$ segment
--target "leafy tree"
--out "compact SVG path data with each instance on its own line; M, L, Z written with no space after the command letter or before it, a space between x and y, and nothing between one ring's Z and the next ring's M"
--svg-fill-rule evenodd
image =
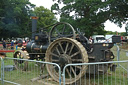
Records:
M29 27L30 17L32 13L32 7L33 9L35 5L32 4L28 1L30 0L2 0L0 4L0 17L3 17L1 18L0 19L0 37L6 37L4 38L11 37L9 38L14 37L20 37L24 35L24 34L28 34L29 33L31 28Z
M121 32L120 35L123 36L127 36L126 32Z
M106 35L112 35L110 34L116 35L117 33L118 32L106 31ZM118 34L120 34L119 32Z
M53 13L48 9L43 7L44 6L39 6L41 7L36 7L34 10L35 15L39 18L38 19L37 23L38 23L37 27L39 28L43 28L53 24L53 23L57 22L57 20Z
M60 14L60 21L65 21L71 23L75 28L79 28L84 31L86 36L89 36L95 34L104 34L104 25L105 21L109 20L114 23L121 27L123 23L125 23L128 19L128 0L52 0L57 2L52 6L52 11L56 14ZM61 9L60 6L61 2L64 6Z

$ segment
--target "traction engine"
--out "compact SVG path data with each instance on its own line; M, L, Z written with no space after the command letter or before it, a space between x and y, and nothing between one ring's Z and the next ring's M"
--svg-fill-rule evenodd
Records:
M40 29L39 33L35 33L32 37L32 41L29 42L26 47L26 51L16 51L13 58L28 59L35 60L33 59L56 63L63 69L66 64L84 63L97 62L103 62L112 61L114 58L113 52L110 50L114 45L114 43L118 43L122 40L120 40L120 36L113 36L112 39L113 43L94 43L90 44L88 39L84 36L84 34L77 29L76 31L69 23L60 22L58 23L53 25L49 33L44 30L46 29ZM112 66L111 64L108 65L106 64L102 65L97 66L96 64L94 69L94 65L91 65L88 69L88 66L70 66L70 67L66 69L66 77L65 82L66 84L70 84L75 82L81 78L81 75L83 75L86 73L94 74L94 70L96 75L97 74L99 73L102 74L107 72L108 68ZM46 65L47 70L50 75L54 80L59 82L59 78L58 74L59 72L54 65ZM27 68L27 63L23 61L19 62L18 60L15 60L15 65L17 69L26 70ZM24 67L22 68L19 66L24 63Z

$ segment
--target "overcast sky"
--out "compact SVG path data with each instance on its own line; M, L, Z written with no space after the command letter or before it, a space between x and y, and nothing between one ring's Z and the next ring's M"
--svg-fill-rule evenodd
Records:
M110 31L116 32L114 31L121 32L125 32L125 26L124 24L122 28L120 28L116 25L115 24L110 22L111 21L106 21L105 26L105 30ZM42 6L44 6L46 8L51 9L51 7L53 3L53 1L51 0L29 0L33 5L34 3L37 7Z

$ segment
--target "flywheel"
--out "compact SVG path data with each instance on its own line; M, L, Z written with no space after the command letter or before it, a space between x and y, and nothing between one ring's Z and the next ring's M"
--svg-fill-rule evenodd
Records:
M84 63L88 63L88 57L87 53L85 49L81 43L74 39L68 38L61 38L54 40L49 46L46 52L46 62L48 62L57 63L61 68L62 71L64 67L67 64ZM75 82L81 78L86 72L87 66L84 66L79 65L75 66L70 66L66 68L65 73L65 83L67 84L71 84ZM46 66L47 70L50 75L54 80L59 82L59 72L57 67L53 65L49 65L47 64Z

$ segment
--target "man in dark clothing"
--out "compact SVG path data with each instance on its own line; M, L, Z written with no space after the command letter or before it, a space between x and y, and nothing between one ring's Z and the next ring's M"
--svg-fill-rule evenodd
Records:
M14 43L12 39L11 44L11 49L14 49Z
M3 49L7 48L6 47L6 43L4 39L3 41Z

